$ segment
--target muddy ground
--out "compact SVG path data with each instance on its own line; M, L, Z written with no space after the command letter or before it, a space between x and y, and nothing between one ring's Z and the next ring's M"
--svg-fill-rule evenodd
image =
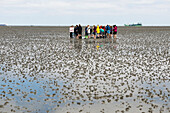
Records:
M98 40L88 39L78 40L69 38L68 27L24 27L9 26L5 27L0 27L0 112L13 112L20 113L24 112L59 113L111 113L115 112L118 113L170 113L170 67L169 63L170 59L170 27L118 27L118 34L117 39L96 39Z

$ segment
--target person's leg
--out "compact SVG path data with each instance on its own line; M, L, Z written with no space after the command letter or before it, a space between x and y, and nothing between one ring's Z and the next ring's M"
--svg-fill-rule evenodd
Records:
M72 32L72 38L74 38L74 32Z
M109 35L109 38L111 38L110 30L108 31Z
M77 33L76 35L76 39L80 38L79 37Z
M88 34L86 32L85 37L86 40L88 38Z
M71 31L70 33L70 39L71 37Z
M107 38L109 38L109 35L107 30Z
M94 34L94 39L96 39L95 35L95 31Z
M118 36L115 34L114 37L115 38Z
M76 33L74 33L74 38L76 38Z
M114 34L114 38L118 37L117 36L117 32L112 33Z
M80 33L79 35L79 39L82 39L82 35Z
M96 33L94 33L94 39L96 39Z
M112 38L112 31L110 31L110 38Z
M90 38L94 37L93 36L92 32L91 34L90 32Z
M82 40L82 32L80 35L80 36Z

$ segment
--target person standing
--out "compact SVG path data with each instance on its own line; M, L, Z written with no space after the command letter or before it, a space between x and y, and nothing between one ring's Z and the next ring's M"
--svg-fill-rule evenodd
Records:
M110 38L112 38L113 30L111 24L110 27Z
M100 31L100 38L104 38L104 30L101 26Z
M81 39L82 39L82 28L80 24L79 23L78 30L78 38Z
M115 39L117 36L117 26L115 25L113 25L113 35Z
M107 38L110 38L110 26L108 24L106 27L107 34Z
M89 24L87 30L88 34L88 38L90 38L90 26Z
M85 29L85 39L88 38L88 26L86 26Z
M104 38L106 38L106 32L107 34L106 27L107 26L103 26L104 32Z
M90 37L93 37L93 30L91 26L90 29Z
M76 25L74 29L74 33L77 40L78 38L78 25Z
M70 31L70 38L73 38L74 36L74 26L73 25L69 27L71 28L69 29Z
M97 30L96 28L97 34L97 38L99 38L100 29L98 24L97 26Z
M94 39L96 39L96 26L94 25L93 27L93 31Z

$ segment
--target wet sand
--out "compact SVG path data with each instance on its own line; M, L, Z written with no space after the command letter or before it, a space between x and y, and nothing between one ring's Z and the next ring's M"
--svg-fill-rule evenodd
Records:
M69 39L68 27L20 27L7 27L0 27L0 112L17 112L15 113L29 112L33 113L38 112L45 113L47 112L54 113L109 113L170 113L170 67L169 63L170 59L170 43L170 27L118 27L118 39L96 39L98 40L88 39L79 40L73 39Z

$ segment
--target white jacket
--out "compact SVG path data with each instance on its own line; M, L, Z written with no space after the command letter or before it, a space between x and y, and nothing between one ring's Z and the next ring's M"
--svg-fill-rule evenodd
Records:
M74 32L74 27L70 27L70 32Z
M89 35L90 33L90 25L87 30L88 32Z

